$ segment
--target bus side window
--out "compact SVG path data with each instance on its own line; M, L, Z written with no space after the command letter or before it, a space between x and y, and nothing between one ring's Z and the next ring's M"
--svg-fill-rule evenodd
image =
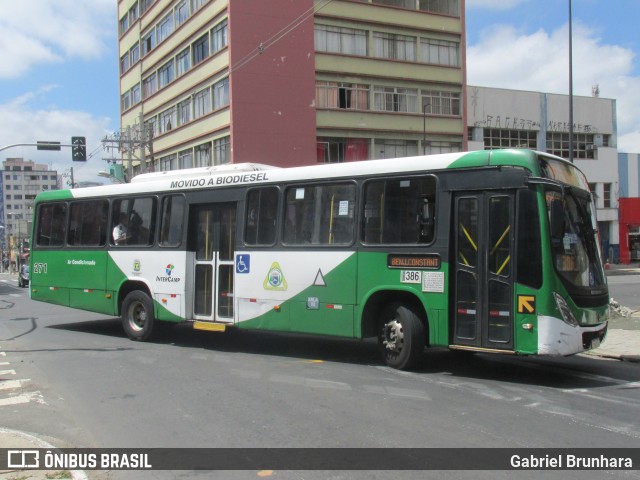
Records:
M284 242L293 245L348 245L353 241L355 200L355 184L327 184L325 185L314 185L303 187L292 187L286 190L286 204L284 234Z
M46 204L40 205L39 209L36 239L37 245L46 247L55 246L60 246L64 245L64 241L66 234L66 226L67 204L63 203L57 203L55 204Z
M364 193L364 214L361 235L364 243L375 244L427 244L433 242L435 231L436 193L436 178L431 176L375 180L366 183Z
M274 245L276 238L276 225L278 202L278 189L274 187L265 187L249 191L247 197L247 210L245 220L245 243L249 245Z
M75 202L71 204L70 211L67 244L73 246L104 246L106 241L106 231L108 204L107 200L94 200L90 201Z
M144 198L126 199L118 199L113 202L112 225L112 242L116 245L143 246L149 246L153 244L155 226L156 206L156 199L151 197L142 197Z
M176 247L180 245L182 237L183 225L183 221L185 214L185 198L181 195L173 195L162 198L160 234L159 245L165 247Z

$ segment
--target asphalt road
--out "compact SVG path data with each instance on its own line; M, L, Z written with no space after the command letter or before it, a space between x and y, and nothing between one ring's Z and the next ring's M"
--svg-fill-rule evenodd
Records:
M27 299L25 290L0 283L0 360L20 387L16 392L0 391L0 400L24 394L24 404L0 404L0 426L35 433L60 446L91 447L487 447L533 448L540 447L638 447L640 443L640 370L637 364L579 356L557 359L522 358L458 354L444 350L428 352L420 369L404 373L382 366L374 343L321 338L246 332L225 333L195 332L185 325L169 329L151 343L137 343L126 339L118 320L37 302ZM268 477L276 479L455 478L640 478L638 471L632 472L463 472L325 472L303 471L252 472L89 472L90 478L249 478Z

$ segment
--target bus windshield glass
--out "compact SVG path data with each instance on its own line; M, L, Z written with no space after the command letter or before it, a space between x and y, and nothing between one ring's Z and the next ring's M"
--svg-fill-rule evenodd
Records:
M590 196L587 192L582 192L573 188L565 188L564 192L558 189L551 188L546 191L547 206L550 220L553 260L556 269L569 291L581 290L585 288L594 289L604 288L606 284L605 276L602 266L597 235L595 215Z
M588 191L589 191L587 180L583 173L577 168L573 164L541 155L539 159L542 176L549 179L553 180Z

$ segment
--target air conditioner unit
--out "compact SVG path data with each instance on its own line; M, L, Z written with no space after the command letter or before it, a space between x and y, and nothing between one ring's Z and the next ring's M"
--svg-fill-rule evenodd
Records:
M586 149L587 151L591 150L595 150L597 149L597 145L593 144L588 144L586 145Z

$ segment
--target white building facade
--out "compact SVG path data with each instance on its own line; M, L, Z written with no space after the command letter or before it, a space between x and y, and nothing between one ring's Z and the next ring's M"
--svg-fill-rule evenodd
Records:
M473 86L469 85L467 91L467 102L468 150L507 148L529 148L569 158L569 96L545 93ZM598 221L604 256L613 261L619 249L618 202L620 195L618 164L616 107L616 100L596 97L574 96L573 119L574 129L574 162L586 175L596 199Z

